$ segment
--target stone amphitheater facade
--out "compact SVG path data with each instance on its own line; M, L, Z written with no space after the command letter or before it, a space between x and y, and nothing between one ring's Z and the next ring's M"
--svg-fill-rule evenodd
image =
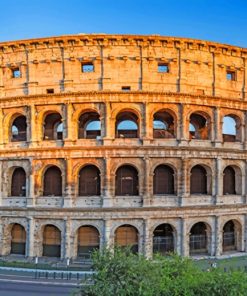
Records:
M0 216L0 254L4 256L12 254L21 254L28 257L54 256L62 258L86 257L92 249L116 245L131 245L134 250L151 257L156 250L164 254L173 250L182 255L200 255L219 256L231 252L247 252L247 213L246 196L247 192L246 171L247 134L246 67L247 49L211 42L181 38L162 37L157 35L143 36L131 35L79 34L73 35L0 43ZM224 127L226 117L233 125L234 132L226 133Z

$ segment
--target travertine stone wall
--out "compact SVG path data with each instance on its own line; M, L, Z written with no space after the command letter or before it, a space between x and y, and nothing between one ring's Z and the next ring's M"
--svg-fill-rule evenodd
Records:
M139 250L148 257L152 256L154 229L160 224L169 223L174 229L175 250L181 255L189 255L190 230L195 223L203 222L207 225L208 253L213 256L222 256L223 224L232 219L236 226L237 251L246 251L247 234L246 229L246 194L247 190L246 173L247 114L246 87L247 83L246 66L247 49L199 40L154 36L102 35L77 35L0 43L0 239L0 255L10 254L11 229L14 223L22 225L27 232L26 256L42 256L43 229L46 224L55 225L62 233L61 258L77 257L78 228L83 225L94 225L100 233L100 246L113 246L116 227L126 224L134 225L138 231ZM137 169L139 181L139 196L115 197L115 179L117 168L123 164L131 164ZM87 164L93 164L100 170L101 182L101 196L78 197L78 171ZM153 195L153 178L155 167L165 163L174 169L175 195ZM101 139L78 139L78 123L80 115L86 111L95 111L100 115L101 127ZM123 111L131 111L138 117L139 135L138 139L115 138L116 116ZM153 134L153 115L160 110L167 110L174 118L175 139L154 139ZM62 171L62 196L43 197L43 172L51 165L57 165ZM57 112L61 115L64 126L63 139L55 141L43 140L44 117L51 112ZM207 195L190 195L190 174L192 167L201 164L207 171ZM190 116L194 111L207 117L209 140L190 139L189 130ZM27 174L26 197L10 197L11 176L15 167L22 167ZM27 142L11 142L11 126L15 118L21 114L27 117ZM223 195L223 171L228 164L236 169L236 195ZM223 118L227 115L234 117L237 124L236 142L224 142L222 134ZM93 73L82 73L81 66L84 62L94 63ZM158 73L158 63L168 64L170 73ZM12 70L18 67L21 71L21 78L12 78ZM233 71L236 79L232 81L226 79L227 71ZM131 87L131 91L121 91L123 86ZM54 89L54 94L46 94L47 89Z

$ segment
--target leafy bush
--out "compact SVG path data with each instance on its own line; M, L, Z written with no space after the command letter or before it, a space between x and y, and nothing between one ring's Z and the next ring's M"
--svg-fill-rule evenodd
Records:
M204 272L194 265L191 259L174 255L167 257L156 256L153 260L149 260L141 255L135 255L128 249L124 250L117 247L114 251L107 249L101 252L95 252L93 255L93 266L95 273L93 280L93 285L87 286L81 295L92 296L236 296L247 295L247 274L238 271L236 272L225 273L219 269L213 269L208 272Z

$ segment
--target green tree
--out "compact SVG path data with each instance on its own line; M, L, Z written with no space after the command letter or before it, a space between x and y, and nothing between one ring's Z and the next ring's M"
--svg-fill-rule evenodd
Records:
M219 269L213 269L208 272L203 272L195 265L191 259L173 255L167 257L157 256L152 260L147 260L144 256L133 254L130 249L125 249L117 248L113 250L106 249L102 251L98 251L93 254L93 265L95 272L93 279L93 285L87 286L81 295L92 296L241 296L247 295L247 277L245 273L241 272L233 272L225 273Z

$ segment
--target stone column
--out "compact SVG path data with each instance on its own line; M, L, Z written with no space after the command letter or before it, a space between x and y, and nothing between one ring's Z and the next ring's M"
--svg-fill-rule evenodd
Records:
M150 158L148 157L144 157L143 159L145 168L143 176L139 176L139 184L141 180L144 176L144 182L143 187L144 185L143 196L143 207L150 206L151 202L151 195L152 197L150 182L150 176L152 175L150 172Z
M144 245L144 254L146 258L152 258L153 254L153 233L150 231L151 227L151 220L149 219L145 219L144 222L144 237L143 241Z
M27 126L26 131L27 142L30 143L31 141L31 108L30 106L26 106L25 108L26 116L26 122Z
M63 141L67 141L66 140L68 136L68 126L69 124L67 120L67 108L66 104L61 104L61 112L63 127Z
M32 162L31 162L30 166L31 164L29 179L29 187L28 185L29 190L26 192L28 192L27 197L27 207L31 207L35 206L36 202L35 191L35 179L34 170Z
M4 140L3 139L3 122L4 118L3 111L4 110L0 109L0 145L3 145Z
M0 66L0 97L3 97L4 95L4 90L3 75L3 68L4 67Z
M178 126L177 130L179 130L178 136L177 138L179 141L179 145L182 146L187 146L188 142L187 141L187 136L186 136L188 132L186 129L187 126L186 121L184 109L184 105L182 104L179 105L178 122Z
M220 221L219 217L215 216L215 228L214 235L215 243L213 247L212 245L212 255L215 255L217 257L221 256L222 252L222 247L223 231L220 227Z
M245 161L244 173L242 175L242 193L243 203L245 203L246 205L247 201L247 178L246 180L247 174L247 161Z
M190 173L188 170L188 159L186 158L182 158L181 161L181 171L178 190L178 195L180 199L179 203L182 205L187 201L183 200L188 197L190 193L189 183L190 179Z
M112 193L113 187L112 189L111 174L111 169L110 165L111 163L111 159L108 157L107 157L103 160L105 160L105 179L103 180L103 184L104 184L102 192L103 196L102 195L103 203L103 207L112 207L113 205L113 200Z
M73 107L72 103L68 103L63 107L65 108L64 115L64 117L66 113L66 119L64 122L64 128L66 136L65 138L65 142L68 142L75 141L77 137L75 131L76 133L77 127L74 125L78 123L74 123L73 120Z
M63 258L70 258L74 256L73 252L72 254L71 241L71 220L69 219L64 219L64 231L65 229L64 238L64 254Z
M101 138L102 140L105 136L106 138L106 128L107 120L107 116L105 116L106 110L106 105L102 103L100 103L99 108L100 112L100 116L101 130Z
M154 117L150 116L152 111L150 107L150 105L148 102L144 105L143 106L143 119L142 124L143 122L143 128L142 141L143 145L148 145L152 144L153 140L154 140L153 135L153 118Z
M180 226L181 240L181 255L184 256L189 256L190 252L189 248L190 236L189 229L187 229L187 220L186 222L185 218L181 218Z
M244 114L244 118L245 124L243 126L243 132L244 136L242 140L242 141L244 144L244 149L247 149L247 123L246 125L247 121L247 111L245 111Z
M65 193L64 197L63 206L65 208L72 207L73 201L73 194L74 190L73 185L72 165L72 161L71 158L67 158L66 163L65 161L66 170L65 168L66 173L65 187Z
M222 163L222 159L219 157L217 157L216 161L215 159L216 165L216 174L215 191L215 204L218 204L220 202L219 197L221 197L223 194L223 180Z
M112 117L111 114L111 106L109 102L105 103L105 113L106 111L105 118L105 129L104 144L110 144L115 137L115 122Z
M32 257L36 256L34 248L34 221L33 217L30 217L28 221L28 226L27 237L27 241L26 254L28 257Z
M3 176L3 161L0 161L0 176L1 180L0 185L0 206L4 205L3 204L3 198L4 194L3 189L3 179L4 181Z
M41 123L43 122L38 123L38 122L36 123L36 109L35 105L31 105L30 108L30 138L31 144L32 146L36 146L37 141L39 140L38 137L39 136L37 132L37 129L36 124L43 124Z
M183 225L183 220L180 218L178 218L179 220L177 231L178 232L174 233L174 250L178 255L182 255L183 249L183 235L184 237L183 230L184 232Z
M4 226L2 222L3 222L1 218L0 229L0 255L3 256L4 254L4 242L3 244L4 240Z
M220 147L222 146L223 136L223 123L221 119L220 109L219 107L215 107L214 110L214 138L212 139L214 142L215 147Z
M244 217L244 222L242 228L243 226L243 232L242 230L243 236L243 243L244 241L243 249L246 253L247 249L247 214L245 214Z
M104 247L110 248L110 247L114 246L114 238L111 234L112 221L110 220L104 220Z

